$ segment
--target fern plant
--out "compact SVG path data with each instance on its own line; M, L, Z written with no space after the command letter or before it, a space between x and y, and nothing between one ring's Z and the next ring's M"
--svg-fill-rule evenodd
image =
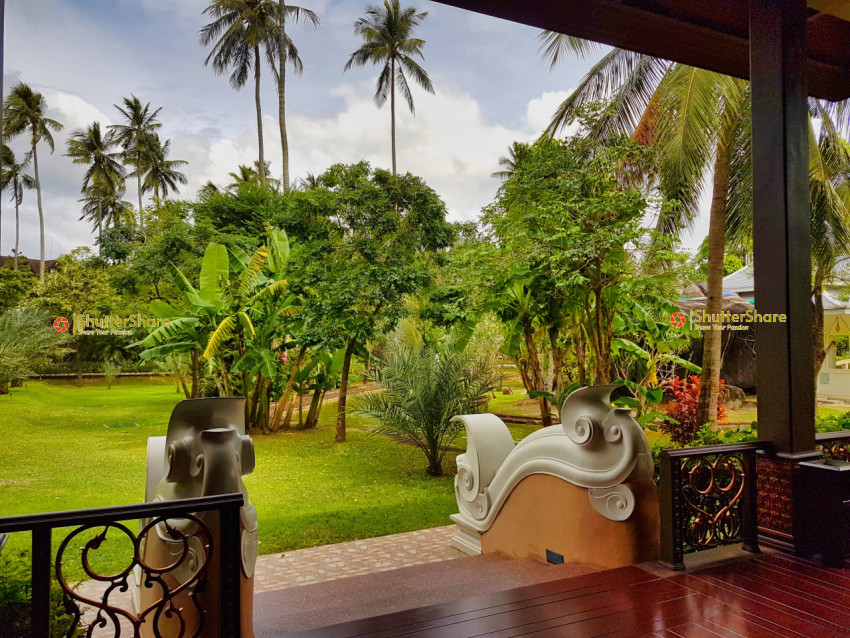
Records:
M499 382L491 361L464 351L451 343L443 346L414 348L398 344L392 346L379 366L373 378L381 385L382 389L359 395L352 400L352 412L377 419L372 427L375 432L398 436L421 450L427 458L427 473L432 476L443 476L442 461L449 447L462 431L462 424L450 420L456 415L478 413L486 408L488 397Z

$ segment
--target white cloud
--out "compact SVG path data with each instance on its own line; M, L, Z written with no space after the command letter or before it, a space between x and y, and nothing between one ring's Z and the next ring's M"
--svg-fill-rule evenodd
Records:
M567 99L574 89L566 91L557 91L545 92L539 97L529 101L526 112L526 119L530 127L534 130L542 132L548 127L557 108ZM573 127L569 127L565 133L569 134L573 132Z

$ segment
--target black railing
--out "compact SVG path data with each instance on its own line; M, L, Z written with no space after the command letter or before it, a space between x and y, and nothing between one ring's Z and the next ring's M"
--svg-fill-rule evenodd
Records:
M676 570L684 569L683 557L686 551L697 551L743 541L743 549L758 554L757 517L756 452L764 445L760 443L736 444L663 450L660 455L661 565Z
M821 433L816 433L816 448L823 453L826 458L846 461L850 462L850 431L844 431Z
M88 634L96 627L114 629L114 636L121 636L122 625L132 625L132 636L140 636L141 625L147 624L154 636L160 636L159 622L163 619L185 628L184 614L190 611L174 602L181 593L192 601L195 626L193 636L202 636L207 612L198 596L205 590L210 574L207 568L214 556L213 534L197 513L212 511L219 512L220 536L218 555L220 600L208 602L216 606L220 625L219 635L238 638L240 634L240 584L241 562L240 535L240 509L243 503L242 493L131 505L0 518L0 533L32 532L31 634L33 638L48 638L50 623L50 594L53 569L62 591L65 609L74 619L66 635L74 635L86 606L96 613ZM82 567L87 576L105 588L100 601L82 595L69 585L63 567L63 559L70 543L82 533L101 527L102 531L90 538L81 549ZM88 554L102 545L110 529L118 530L133 543L133 558L122 563L122 570L108 576L102 575L91 567ZM129 578L135 567L140 574L141 583L145 588L159 587L160 596L157 602L134 613L110 603L110 593L129 590ZM171 542L182 543L182 549L171 564L164 566L149 566L142 555L143 538L156 527ZM190 555L200 559L190 578L170 588L165 575L185 562ZM52 549L53 529L75 527L63 539L54 558ZM181 519L192 522L194 543L190 552L189 536L174 522ZM136 534L120 523L127 520L142 520L141 530Z

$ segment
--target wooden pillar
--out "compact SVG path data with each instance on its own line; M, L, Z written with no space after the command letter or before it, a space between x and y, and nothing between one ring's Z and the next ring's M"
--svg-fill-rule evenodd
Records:
M804 527L799 512L800 495L797 462L820 454L814 451L815 386L813 364L813 312L811 299L810 214L808 179L808 115L805 71L807 6L805 0L750 0L750 57L752 92L753 184L755 307L760 314L785 315L785 322L757 323L756 334L759 439L772 443L776 454L762 455L758 461L759 528L763 543L797 552Z

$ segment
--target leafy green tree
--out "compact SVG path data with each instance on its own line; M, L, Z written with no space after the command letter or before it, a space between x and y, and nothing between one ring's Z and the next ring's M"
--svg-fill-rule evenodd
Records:
M0 267L0 309L6 309L18 307L28 298L38 282L37 278L28 266L18 270L7 267Z
M113 150L114 142L111 134L103 135L100 122L95 122L84 129L76 129L68 139L66 156L71 158L74 164L87 166L81 190L84 194L91 186L97 212L96 219L99 253L101 249L104 211L103 206L103 199L111 194L123 189L123 184L125 171L120 162L120 152Z
M337 416L337 441L345 441L345 415L351 359L358 345L392 329L404 312L404 298L428 285L430 276L421 264L425 255L451 245L454 230L445 222L445 204L422 180L411 175L395 176L384 170L372 170L366 162L353 165L335 165L319 178L320 187L304 193L291 193L310 215L301 228L312 234L310 240L302 244L289 266L291 291L303 299L302 326L297 336L300 344L321 346L329 350L345 349Z
M303 65L296 47L286 30L287 19L293 23L307 22L318 28L320 21L318 15L313 11L297 6L288 4L283 0L278 0L278 91L279 121L282 151L283 189L286 193L290 188L288 136L286 125L286 62L291 62L297 76L303 72Z
M355 33L365 41L350 57L344 67L344 71L369 64L382 65L374 98L380 108L390 98L391 121L392 167L393 176L397 173L396 150L396 125L395 110L396 88L400 91L412 114L415 108L407 78L407 74L430 94L435 92L427 73L413 57L425 58L422 51L426 41L411 36L427 17L428 12L417 12L416 7L401 7L399 0L385 0L383 4L370 4L365 7L365 16L357 19L354 24Z
M45 277L45 254L44 219L38 163L37 147L39 142L44 141L52 153L55 147L53 133L61 131L63 127L58 121L46 117L47 104L43 95L33 90L29 85L20 82L13 87L3 105L3 134L9 139L29 133L39 215L40 235L40 268L39 275L41 283Z
M11 148L5 144L0 149L0 191L10 189L12 193L12 200L15 205L15 243L13 265L13 270L18 271L20 226L19 213L19 208L23 200L24 191L28 189L34 189L37 184L35 178L25 173L31 160L31 155L25 155L22 161L18 162Z
M124 185L120 184L117 190L101 183L97 183L86 187L83 191L84 197L78 201L82 204L80 220L93 220L98 227L98 235L99 255L103 241L103 232L100 227L115 226L119 224L135 223L135 214L131 203L123 199L126 193Z
M138 97L133 95L123 99L123 106L114 105L118 111L123 121L109 127L115 141L123 147L123 161L134 168L133 174L137 179L137 187L139 218L140 227L144 227L143 210L143 187L142 182L144 167L149 160L153 136L162 125L157 119L163 107L151 109L150 102L143 105Z
M451 420L457 415L478 413L486 409L488 396L498 384L491 361L479 359L470 353L457 349L453 343L442 347L425 347L417 349L399 345L392 347L379 367L375 379L383 388L379 391L363 393L352 400L352 411L379 420L373 429L378 432L399 435L424 453L428 461L427 472L430 476L443 476L442 461L450 445L463 432L462 424Z

